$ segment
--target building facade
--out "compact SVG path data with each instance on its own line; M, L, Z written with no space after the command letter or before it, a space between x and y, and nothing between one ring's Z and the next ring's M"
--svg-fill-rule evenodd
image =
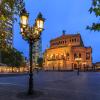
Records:
M46 49L46 51L44 53L43 62L44 70L73 70L79 68L81 69L79 70L85 70L87 68L92 68L92 48L90 47L85 47L84 45L80 34L73 34L65 35L65 33L63 33L63 35L57 38L50 41L50 48Z

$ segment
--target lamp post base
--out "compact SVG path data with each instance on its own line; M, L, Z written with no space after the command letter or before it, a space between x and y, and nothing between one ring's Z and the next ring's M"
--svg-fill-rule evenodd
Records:
M33 83L33 73L30 73L29 76L29 85L28 94L30 95L34 94Z
M17 98L23 99L24 100L37 98L42 97L40 96L44 95L44 93L40 91L34 91L34 93L30 95L30 94L25 93L27 92L21 92L17 94Z

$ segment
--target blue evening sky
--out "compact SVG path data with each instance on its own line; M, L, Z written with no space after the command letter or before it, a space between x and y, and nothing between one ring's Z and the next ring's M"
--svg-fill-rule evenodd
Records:
M57 37L62 35L62 30L66 30L66 34L74 34L78 32L81 34L83 41L86 47L87 46L91 46L93 50L92 49L93 61L94 62L100 61L100 33L98 32L97 32L86 30L86 26L92 24L92 22L98 22L98 18L96 18L94 14L90 14L88 11L91 5L91 1L93 0L25 0L26 6L27 11L31 14L30 15L29 21L30 25L33 25L34 21L37 16L38 12L42 12L43 15L46 19L44 28L46 29L42 32L42 49L43 51L48 47L49 43L50 40ZM23 40L20 34L19 19L19 17L17 22L15 22L14 29L14 47L23 52L25 56L29 57L28 56L28 46L27 42Z

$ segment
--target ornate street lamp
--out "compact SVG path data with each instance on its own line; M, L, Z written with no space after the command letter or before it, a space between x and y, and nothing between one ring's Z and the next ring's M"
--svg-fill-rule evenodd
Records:
M33 94L34 92L33 81L33 77L32 62L32 51L33 43L39 40L41 35L41 33L43 30L44 23L45 19L43 18L41 13L39 13L35 21L35 23L31 28L28 24L29 13L26 13L28 12L24 9L26 8L24 8L21 13L20 16L20 29L23 39L28 41L29 45L29 49L30 61L29 76L29 83L28 94Z
M79 71L80 69L79 65L82 59L82 58L77 57L76 59L75 57L75 61L78 63L77 74L78 75L79 75Z

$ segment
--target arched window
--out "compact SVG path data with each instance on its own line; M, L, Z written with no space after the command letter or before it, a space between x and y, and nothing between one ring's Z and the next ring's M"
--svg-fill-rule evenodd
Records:
M76 38L74 40L76 43Z
M52 61L53 60L55 59L55 55L54 53L51 57Z
M65 56L61 55L61 59L65 58L63 57Z
M69 53L66 53L66 57L69 57Z
M57 53L56 58L57 59L59 59L59 55Z
M66 53L66 59L69 60L69 53Z
M86 54L86 60L89 60L90 58L90 53L88 51Z
M81 53L79 53L79 58L81 58Z
M74 59L77 58L77 55L78 54L74 53Z

